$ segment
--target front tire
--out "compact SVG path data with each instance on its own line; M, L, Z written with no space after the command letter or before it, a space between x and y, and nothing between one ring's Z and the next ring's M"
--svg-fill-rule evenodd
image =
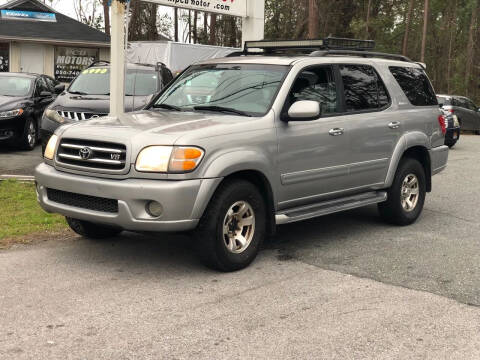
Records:
M35 148L38 138L38 132L36 122L31 119L26 119L24 130L21 136L20 143L20 147L24 150L31 151Z
M411 158L403 158L400 163L396 173L395 178L391 187L388 191L388 197L387 201L379 204L378 206L381 217L389 223L402 226L410 225L416 221L422 212L426 196L426 177L424 168L418 160Z
M256 186L246 180L228 180L220 185L203 216L194 235L196 248L203 263L213 269L226 272L236 271L247 267L256 257L265 238L266 220L266 206L263 198Z
M121 233L122 229L117 228L104 225L66 217L66 220L70 228L76 233L86 238L95 239L104 239L111 238Z

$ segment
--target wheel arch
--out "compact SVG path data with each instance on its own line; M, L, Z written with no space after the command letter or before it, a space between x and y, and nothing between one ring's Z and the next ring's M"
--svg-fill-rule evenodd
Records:
M275 232L276 225L275 220L275 201L273 189L267 176L262 171L255 169L246 169L244 170L239 170L228 173L217 183L215 188L211 193L208 199L202 207L200 216L202 216L212 199L214 195L225 182L237 179L248 181L258 188L265 202L267 212L266 216L267 220L267 233L272 236Z
M432 177L431 160L429 152L430 144L429 140L426 134L421 132L412 132L401 138L394 150L388 171L385 183L386 187L389 187L393 184L394 178L401 160L406 157L417 159L421 163L424 168L426 177L426 186L427 192L432 192Z

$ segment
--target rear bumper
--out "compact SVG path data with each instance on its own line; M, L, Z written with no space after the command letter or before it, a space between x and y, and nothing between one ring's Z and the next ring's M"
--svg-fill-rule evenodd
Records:
M38 200L42 208L48 212L57 213L70 217L91 222L117 226L125 230L138 231L186 231L194 229L197 225L210 199L221 180L220 178L179 181L132 179L119 180L113 179L103 179L66 173L59 171L47 164L40 164L35 171L37 186ZM112 213L92 210L51 201L47 193L47 188L77 194L97 197L118 200L118 212ZM164 212L160 218L152 218L145 209L147 202L154 200L163 205Z
M439 173L445 169L447 165L449 150L448 146L443 145L443 146L436 147L429 150L431 162L431 165L432 175L435 175Z

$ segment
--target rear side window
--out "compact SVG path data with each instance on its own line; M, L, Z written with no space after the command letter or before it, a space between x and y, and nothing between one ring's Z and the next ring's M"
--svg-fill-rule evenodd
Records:
M415 68L397 67L390 67L389 69L404 92L411 104L415 106L429 106L438 105L437 99L431 84L423 70Z
M347 112L350 112L374 110L388 106L390 103L390 99L386 88L381 79L373 68L367 65L340 65L339 68L343 83L345 103Z

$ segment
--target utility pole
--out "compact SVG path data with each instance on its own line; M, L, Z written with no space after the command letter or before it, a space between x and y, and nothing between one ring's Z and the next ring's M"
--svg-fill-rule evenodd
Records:
M110 116L119 117L124 114L125 82L125 9L125 1L116 0L112 0L111 7L111 52L110 75Z
M429 0L425 0L424 11L424 15L423 34L422 38L421 57L421 62L425 62L426 43L427 37L428 24L429 8Z

